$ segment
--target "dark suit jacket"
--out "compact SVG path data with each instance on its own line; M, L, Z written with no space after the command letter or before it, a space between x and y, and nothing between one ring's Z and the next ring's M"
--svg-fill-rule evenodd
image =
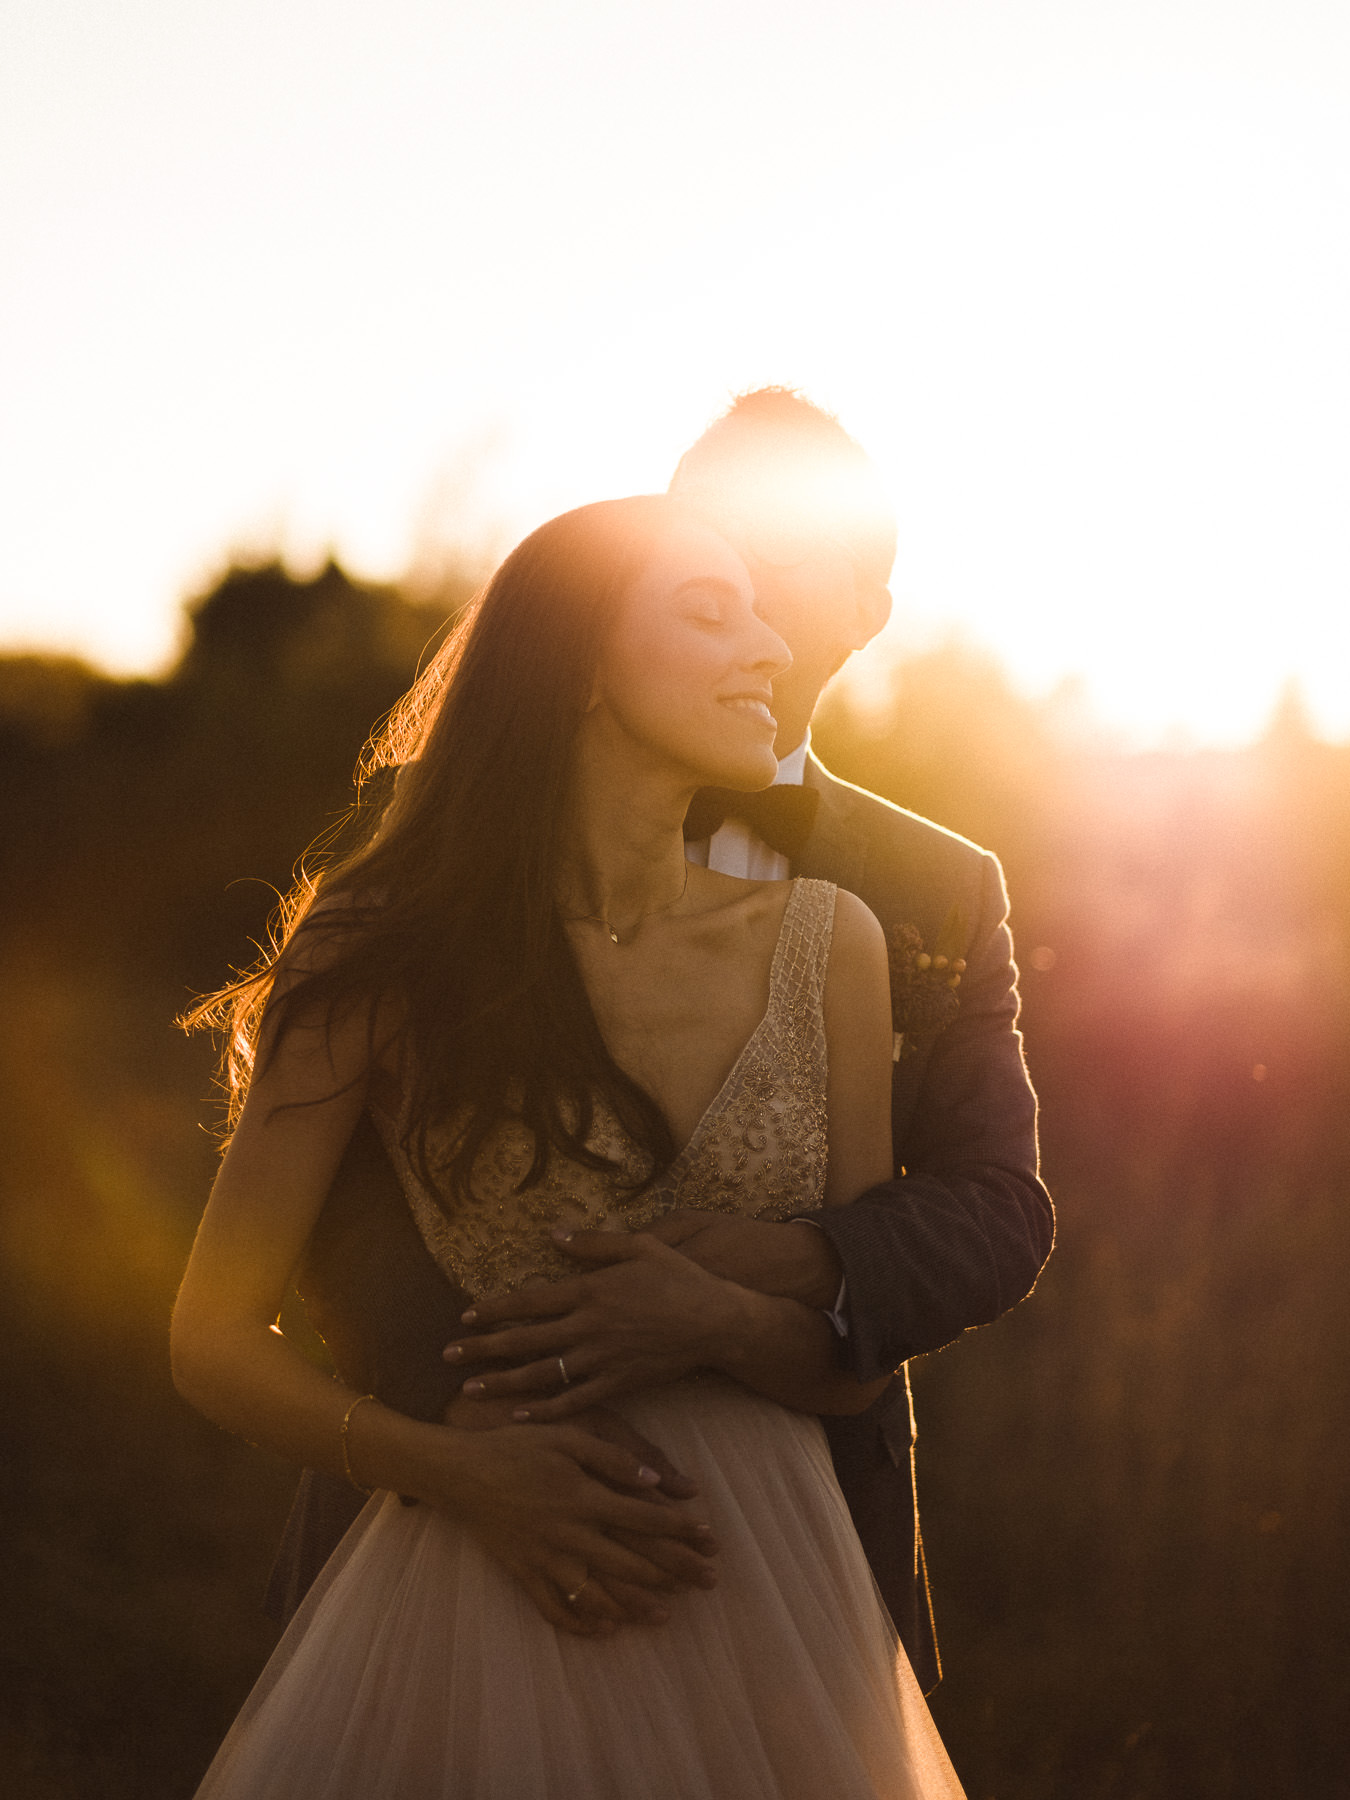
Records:
M900 1380L865 1414L824 1420L838 1477L874 1573L922 1686L930 1689L939 1675L913 1481L914 1420L905 1361L998 1316L1029 1292L1052 1246L1054 1213L1037 1174L1036 1111L1016 1026L1018 1003L1003 881L997 859L953 834L832 777L812 756L805 781L821 793L816 823L794 873L831 880L863 898L887 930L912 925L930 951L957 912L966 967L956 1017L943 1028L913 1035L893 1074L893 1116L897 1176L846 1207L816 1215L837 1249L847 1278L850 1333L845 1350L860 1380L900 1368ZM345 1382L419 1418L435 1420L459 1383L440 1358L467 1302L427 1255L374 1129L365 1121L355 1135L311 1240L299 1284L310 1316ZM361 1503L354 1491L307 1471L288 1525L269 1591L269 1610L288 1618Z

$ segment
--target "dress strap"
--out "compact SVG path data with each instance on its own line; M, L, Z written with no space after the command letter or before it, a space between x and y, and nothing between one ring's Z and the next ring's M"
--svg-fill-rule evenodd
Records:
M832 935L837 887L833 882L798 876L793 883L771 969L770 982L770 1006L811 1061L818 1064L822 1082L825 1074L825 1042L823 998Z

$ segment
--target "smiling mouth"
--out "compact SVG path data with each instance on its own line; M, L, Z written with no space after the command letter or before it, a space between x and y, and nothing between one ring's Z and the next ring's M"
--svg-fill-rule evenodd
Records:
M776 730L777 722L769 706L764 700L750 696L732 696L722 703L734 710L745 712L759 719Z

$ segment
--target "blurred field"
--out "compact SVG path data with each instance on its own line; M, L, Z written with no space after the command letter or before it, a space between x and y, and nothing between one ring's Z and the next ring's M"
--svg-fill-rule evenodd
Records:
M1118 757L1084 749L1055 710L1022 703L980 657L953 649L905 664L890 705L860 716L835 700L816 738L831 767L997 849L1013 890L1030 1058L1043 1100L1043 1158L1062 1221L1056 1253L1031 1303L917 1368L922 1502L946 1673L934 1710L973 1800L1327 1800L1350 1794L1346 1736L1350 1503L1350 751L1311 742L1292 703L1262 743L1243 753ZM248 951L299 851L342 813L361 740L401 690L444 607L416 609L329 570L305 585L266 569L236 572L198 607L183 664L165 683L112 683L73 663L0 658L0 760L8 822L0 958L0 1284L3 1290L4 1609L0 1609L0 1771L14 1800L170 1800L187 1794L272 1642L257 1603L293 1481L290 1470L218 1433L177 1401L167 1375L167 1314L213 1166L208 1046L174 1033L173 1013Z

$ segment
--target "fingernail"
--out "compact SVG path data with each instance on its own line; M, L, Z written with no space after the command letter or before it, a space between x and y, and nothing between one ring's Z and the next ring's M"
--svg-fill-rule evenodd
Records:
M531 1414L529 1410L525 1408L520 1408L513 1411L512 1416L514 1420L522 1422L527 1421L531 1418Z
M560 1243L565 1243L571 1240L573 1233L569 1230L561 1228L557 1228L552 1233L554 1240Z
M443 1352L443 1358L447 1361L452 1361L460 1359L463 1353L462 1348L458 1345L450 1345L445 1348Z
M713 1528L710 1524L702 1523L694 1525L694 1532L701 1536L711 1536Z
M644 1464L638 1471L638 1480L649 1485L658 1485L661 1479L660 1472Z
M476 1395L484 1392L485 1386L484 1381L477 1379L472 1379L463 1384L462 1392L467 1395Z
M477 1315L476 1309L471 1309L461 1314L461 1321L466 1324L471 1324L477 1321Z

